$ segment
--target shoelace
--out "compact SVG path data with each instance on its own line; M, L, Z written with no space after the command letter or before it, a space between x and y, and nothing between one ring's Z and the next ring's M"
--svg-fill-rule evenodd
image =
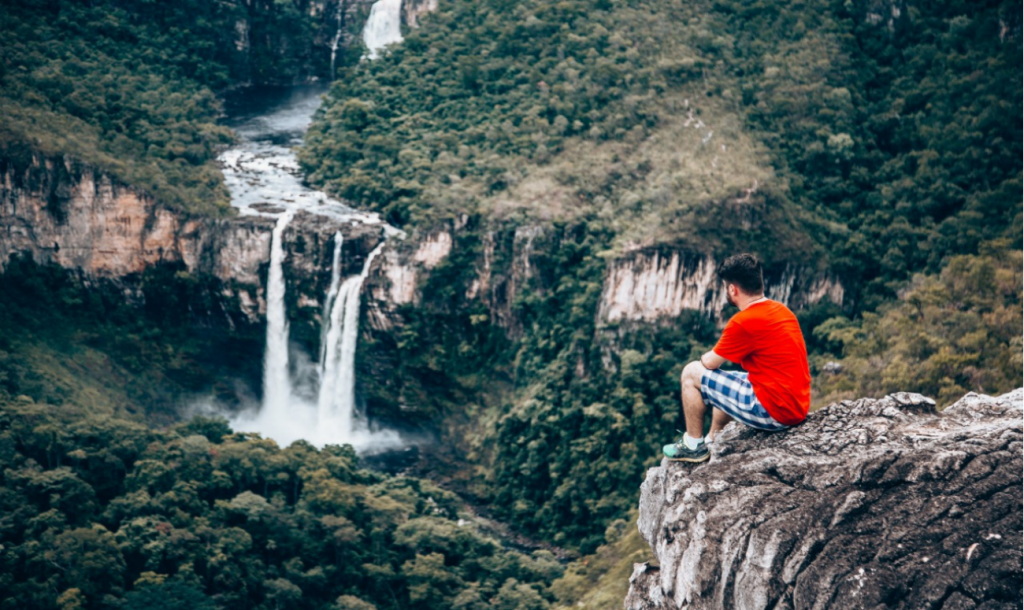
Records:
M677 429L675 430L679 436L679 440L674 443L675 445L680 446L687 448L684 441L684 437L685 431L681 431ZM702 438L697 446L707 444L707 440Z

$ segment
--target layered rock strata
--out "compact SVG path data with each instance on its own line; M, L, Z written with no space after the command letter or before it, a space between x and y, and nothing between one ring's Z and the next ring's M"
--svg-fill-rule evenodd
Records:
M714 440L711 461L696 466L667 462L649 470L641 489L638 528L655 553L659 565L636 564L625 606L628 610L697 609L783 610L927 608L945 610L1020 608L1022 589L1022 389L997 398L970 394L938 414L931 399L908 393L836 403L811 414L804 425L781 433L764 433L732 423Z
M697 310L707 315L718 317L726 305L726 295L716 275L718 267L714 259L706 255L679 251L638 251L615 261L610 264L604 281L598 315L601 322L641 321L650 322L678 316L685 310ZM766 292L769 297L781 301L793 309L801 309L826 300L842 307L845 289L836 278L793 265L788 265L779 269L768 270L765 275Z
M213 275L223 283L225 296L236 296L243 311L253 322L263 313L263 291L274 219L255 215L218 219L185 217L161 206L145 193L117 182L100 171L69 159L36 157L24 168L0 159L0 271L13 254L29 255L39 263L53 263L79 272L89 278L121 281L131 288L131 279L155 264L179 264L192 273ZM340 232L344 240L344 275L359 274L366 255L382 238L381 226L299 212L284 234L287 276L311 316L319 316L320 301L329 281L335 235Z

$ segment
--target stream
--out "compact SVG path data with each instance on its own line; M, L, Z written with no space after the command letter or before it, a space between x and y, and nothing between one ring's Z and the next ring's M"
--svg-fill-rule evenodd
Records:
M388 238L402 233L383 222L377 214L356 210L320 191L305 186L295 151L321 102L322 86L300 86L284 88L256 88L236 92L227 102L228 124L237 133L237 142L218 157L233 204L241 215L258 215L274 219L266 288L266 333L261 404L228 418L237 430L258 432L284 446L301 439L319 445L350 443L364 454L399 448L402 444L396 431L371 430L367 421L357 413L355 395L355 364L359 330L362 285L377 255ZM323 346L318 355L302 354L289 341L288 293L286 233L293 218L303 212L336 220L379 227L385 239L366 257L360 273L343 278L342 231L334 233L330 284L325 295L321 334Z

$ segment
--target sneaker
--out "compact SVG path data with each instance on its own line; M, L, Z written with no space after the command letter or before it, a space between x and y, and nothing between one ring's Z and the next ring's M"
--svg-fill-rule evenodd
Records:
M688 449L681 438L678 442L663 446L663 453L666 458L671 461L692 462L696 463L705 461L710 458L710 453L706 443L702 441L696 449Z

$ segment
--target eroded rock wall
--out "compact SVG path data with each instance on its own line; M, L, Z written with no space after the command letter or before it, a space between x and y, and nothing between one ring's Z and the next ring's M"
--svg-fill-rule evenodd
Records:
M0 270L14 254L30 255L38 263L54 263L94 279L117 281L132 289L132 279L154 264L179 264L192 273L212 275L221 281L223 296L236 297L244 314L255 323L264 311L263 294L274 219L269 217L189 218L160 206L148 194L117 182L99 170L69 159L36 157L23 167L0 159ZM342 233L344 275L358 274L367 253L382 239L381 226L330 219L300 211L284 234L289 285L309 312L299 315L318 319L323 295L329 283L335 234Z
M663 251L656 250L634 252L610 263L604 282L598 315L602 322L640 321L654 322L660 319L677 317L685 310L696 310L713 317L719 317L727 303L722 284L717 278L718 264L710 256L683 251ZM844 288L836 278L798 265L787 265L779 269L767 270L765 276L766 292L769 297L781 301L792 309L801 309L825 300L843 306Z
M938 414L931 399L908 393L832 404L811 415L804 425L785 432L765 433L731 423L712 444L712 460L700 465L666 462L649 470L641 489L638 528L655 553L659 565L636 564L625 606L628 610L734 608L739 610L884 609L921 608L943 610L1019 608L1022 594L1022 424L1024 389L996 398L970 394Z
M438 4L438 0L404 0L402 8L403 20L408 27L413 28L419 27L419 20L426 14L437 10Z

